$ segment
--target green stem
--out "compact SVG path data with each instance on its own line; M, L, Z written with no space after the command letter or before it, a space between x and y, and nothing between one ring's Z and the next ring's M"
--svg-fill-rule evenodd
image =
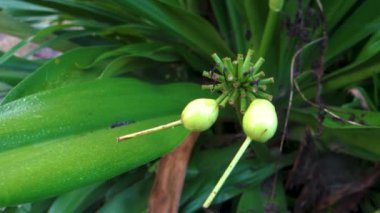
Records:
M278 12L272 11L274 10L269 10L269 15L268 15L265 27L263 36L261 41L261 45L259 49L259 53L258 55L265 58L265 56L269 48L272 44L273 33L276 27L277 23L278 16Z
M209 207L219 191L231 173L242 156L245 152L246 148L247 149L251 142L250 138L247 137L232 160L215 186L212 191L207 198L203 205L203 208L207 208Z
M246 93L247 97L252 101L256 99L257 97L255 95L250 92Z
M242 74L245 74L243 73L248 72L251 62L251 59L253 54L253 50L251 49L249 49L244 60L243 66L242 69Z
M247 86L252 82L252 81L256 79L265 77L265 73L262 71L260 71L260 72L253 75L250 75L245 78L244 82L248 83L246 84L244 85Z
M237 59L237 77L238 81L241 81L243 78L243 64L244 56L242 54L238 54Z
M138 132L136 132L118 137L117 140L119 142L130 139L148 134L150 134L159 131L177 126L182 124L182 122L181 120L177 120L163 125L158 126L148 129L143 130Z
M225 98L220 101L221 102L216 102L219 103L220 106L225 107L227 103L230 98L229 93L227 93L228 94L224 97Z
M215 52L214 54L211 55L213 56L211 56L217 65L217 68L222 75L224 72L224 64L223 62Z
M219 84L217 84L203 85L200 87L204 90L208 89L206 90L212 90L212 91L224 89L222 88L224 87L222 83Z
M259 85L273 84L274 82L274 78L272 77L268 78L262 79L259 81Z
M227 92L223 92L216 100L216 103L217 101L218 105L222 105L221 104L224 99L227 99L225 98L229 95L228 94Z
M241 88L240 91L240 113L245 113L245 112L247 108L247 96L245 90Z
M273 96L265 92L258 90L256 92L257 95L270 101L272 101L273 97Z
M235 69L237 65L234 65L231 60L231 58L227 57L228 58L224 58L223 61L227 68L227 73L226 71L227 79L225 80L229 81L233 81L236 77L236 69Z
M253 75L257 73L261 67L262 65L265 61L265 59L261 57L260 57L254 65L253 68Z
M229 104L234 105L238 98L239 94L239 90L238 88L234 88L232 93L230 97L229 98Z

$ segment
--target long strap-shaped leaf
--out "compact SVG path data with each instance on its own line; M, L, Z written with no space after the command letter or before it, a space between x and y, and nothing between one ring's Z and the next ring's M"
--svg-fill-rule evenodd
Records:
M202 18L181 8L172 6L159 1L154 1L148 0L144 1L126 0L116 0L126 6L132 11L141 16L148 19L166 30L169 30L178 36L186 42L188 46L207 56L215 52L221 55L228 56L232 56L232 53L213 26Z
M55 89L37 93L14 101L10 103L0 106L0 152L29 144L41 143L52 138L64 137L70 135L74 135L106 127L109 128L116 122L126 121L131 122L138 122L141 120L171 114L177 113L179 118L182 108L191 100L197 97L207 96L207 93L201 90L198 85L182 83L178 84L171 84L163 86L155 86L132 79L102 79L87 82L74 84Z
M112 49L112 48L105 46L101 46L99 47L86 47L75 49L49 61L40 67L34 72L11 90L1 103L2 105L31 94L42 91L55 88L74 81L76 82L88 80L96 78L100 74L100 70L83 70L82 67L90 64L101 54Z
M0 153L0 168L1 172L0 179L0 206L5 206L33 201L57 195L76 188L107 179L144 164L168 152L181 142L188 132L182 127L173 128L165 131L129 140L124 143L117 143L115 138L120 135L126 132L131 132L146 128L175 119L177 115L173 116L163 117L156 119L145 120L133 125L112 129L107 128L70 137L47 141L44 143L34 146L27 146L12 150Z

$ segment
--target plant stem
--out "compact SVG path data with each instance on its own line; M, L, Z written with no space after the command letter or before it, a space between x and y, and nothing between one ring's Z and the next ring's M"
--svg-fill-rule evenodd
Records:
M121 136L117 138L117 141L120 142L124 140L125 140L140 136L147 134L148 134L159 131L169 128L177 126L182 124L182 122L181 120L177 120L177 121L172 122L162 125L152 128L148 129L133 133Z
M273 32L274 32L277 22L278 16L278 12L272 11L274 10L269 10L269 12L266 23L263 36L262 38L258 56L260 57L264 57L265 59L265 56L268 50L270 45L272 45Z
M203 205L203 208L208 208L211 204L214 199L226 180L233 170L240 159L251 142L251 139L247 137L238 151L223 174L214 188L207 198Z

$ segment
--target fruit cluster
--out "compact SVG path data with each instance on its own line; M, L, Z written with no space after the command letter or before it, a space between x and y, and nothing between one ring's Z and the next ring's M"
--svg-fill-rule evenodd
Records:
M242 121L243 129L247 137L243 144L206 200L202 206L207 209L249 145L253 141L264 143L268 141L275 134L278 123L276 111L274 106L271 102L272 96L265 92L267 88L267 84L274 82L273 78L264 78L264 72L258 71L265 60L261 58L254 64L251 62L253 51L249 49L245 59L240 53L236 60L232 62L230 58L224 58L223 61L215 54L211 55L215 61L219 74L212 71L208 72L204 71L203 76L212 79L217 84L203 85L204 89L218 90L222 93L216 100L203 98L193 100L183 109L180 120L176 121L150 129L119 137L119 141L139 136L182 124L188 130L194 132L201 132L210 128L215 122L218 116L220 106L224 107L228 101L228 103L238 108L240 112L244 114Z
M275 108L271 102L265 99L256 99L252 101L244 115L243 120L243 129L245 133L250 139L255 141L264 143L270 139L274 135L277 128L277 116ZM217 118L219 109L217 102L213 99L197 99L192 101L186 106L182 112L181 117L181 121L185 128L191 131L199 132L204 131L208 129L213 125Z
M215 68L210 71L203 71L203 76L210 79L216 83L201 86L204 89L208 89L212 91L220 91L221 95L216 100L220 106L224 106L228 103L237 107L241 113L244 113L249 103L257 98L262 98L272 101L272 96L266 92L268 84L274 83L273 77L265 78L265 73L259 69L264 62L264 58L259 58L256 63L252 63L253 50L248 50L245 59L242 54L238 54L237 59L233 61L228 57L221 59L215 52L212 56L216 64ZM215 72L216 69L219 72Z

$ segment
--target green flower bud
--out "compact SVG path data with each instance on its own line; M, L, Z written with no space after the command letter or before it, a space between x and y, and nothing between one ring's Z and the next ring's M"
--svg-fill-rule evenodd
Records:
M269 101L265 99L254 99L251 103L246 112L243 118L243 129L245 133L250 139L255 141L264 143L268 141L275 133L277 128L277 124L278 124L276 111L274 105Z
M212 126L216 120L218 116L218 109L219 111L218 105L216 101L212 99L195 99L186 106L182 112L181 116L181 120L185 128L189 130L198 132L206 130Z

